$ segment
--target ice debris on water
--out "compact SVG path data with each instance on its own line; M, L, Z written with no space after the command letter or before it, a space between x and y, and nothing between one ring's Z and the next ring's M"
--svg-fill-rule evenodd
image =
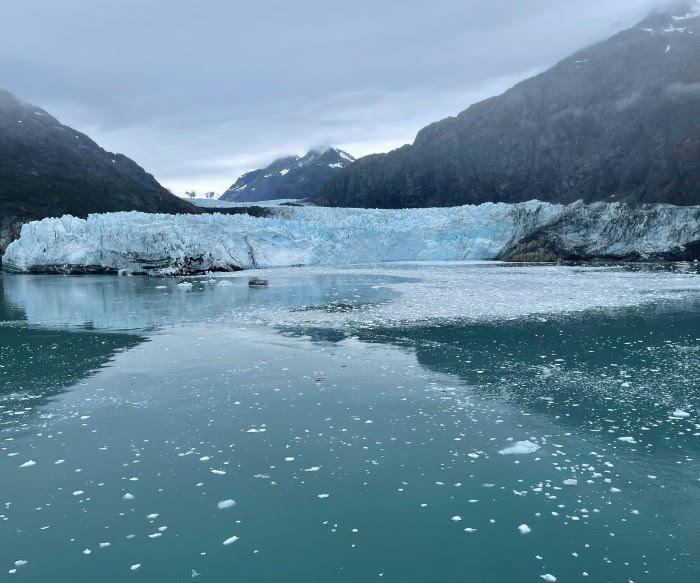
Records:
M519 441L508 447L497 452L502 455L525 455L534 453L540 449L540 446L528 440Z

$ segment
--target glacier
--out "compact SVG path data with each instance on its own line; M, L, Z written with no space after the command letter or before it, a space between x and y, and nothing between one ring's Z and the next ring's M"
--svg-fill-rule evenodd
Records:
M272 207L270 217L218 214L172 215L131 212L93 214L82 220L68 215L24 224L19 238L9 245L3 258L3 269L12 272L37 273L129 273L159 275L190 275L208 272L306 265L331 266L403 261L448 261L504 259L512 261L549 261L599 258L616 259L662 258L694 259L700 239L700 207L678 207L664 204L630 205L623 203L602 203L561 205L532 201L516 204L490 203L449 208L388 210L311 207Z

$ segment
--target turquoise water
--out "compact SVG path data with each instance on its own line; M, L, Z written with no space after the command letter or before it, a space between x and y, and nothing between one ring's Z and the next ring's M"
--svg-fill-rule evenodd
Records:
M0 287L0 581L400 581L578 581L700 581L700 302L695 275L659 272L619 283L620 270L575 271L483 265L431 267L430 276L451 290L465 288L465 307L493 303L496 316L433 320L417 312L405 321L387 315L393 306L419 306L425 299L425 265L352 271L286 270L268 273L270 288L250 290L244 277L191 280L191 287L151 278L1 276ZM479 296L496 278L515 276L543 291L572 279L587 290L601 289L601 308L567 309L518 314L522 304L505 313L509 297ZM615 307L608 300L628 293L631 285L646 299ZM500 454L519 441L532 453ZM434 303L457 302L436 292ZM464 276L481 283L466 290Z

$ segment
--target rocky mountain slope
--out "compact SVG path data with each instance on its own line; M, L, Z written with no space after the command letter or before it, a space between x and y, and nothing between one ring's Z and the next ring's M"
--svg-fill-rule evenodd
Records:
M696 5L680 2L671 9L655 12L636 26L598 44L582 50L543 73L521 83L500 96L475 104L458 115L421 129L414 143L387 154L365 157L343 171L312 199L316 203L333 206L376 207L392 208L446 206L487 202L517 202L535 199L559 203L602 201L663 202L684 205L700 204L700 10Z
M159 184L154 178L126 156L105 151L84 134L61 124L44 110L22 101L7 91L0 89L0 255L11 240L18 236L21 224L29 220L66 214L86 217L88 213L127 210L137 210L147 212L201 212L189 203L173 195Z
M265 168L249 172L240 177L219 199L236 202L250 202L281 199L305 199L316 193L341 170L356 160L350 155L335 147L319 151L312 150L302 157L286 157L277 160Z

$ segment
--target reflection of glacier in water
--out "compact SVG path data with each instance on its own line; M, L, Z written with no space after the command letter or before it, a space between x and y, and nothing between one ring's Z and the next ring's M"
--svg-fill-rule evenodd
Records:
M180 324L218 322L234 325L255 323L263 314L320 306L347 305L360 309L370 303L385 302L397 295L383 285L393 278L369 273L365 276L348 276L336 271L295 278L293 273L275 273L273 284L264 289L250 289L247 277L205 278L191 279L179 286L176 280L134 277L100 276L65 277L61 276L3 276L4 297L7 303L24 312L29 323L45 327L91 328L103 330L140 330Z
M132 333L117 333L98 330L78 329L68 332L64 330L31 325L25 318L24 305L13 305L7 300L13 286L12 278L0 277L0 431L8 427L23 426L34 421L33 416L54 397L60 394L69 387L85 381L110 364L117 355L134 348L148 340L143 335ZM55 294L42 294L43 301L51 302Z
M133 330L187 323L221 322L232 325L310 326L341 329L412 325L434 321L483 320L507 320L540 314L579 312L593 309L625 307L695 296L700 290L700 276L662 271L632 271L621 268L602 268L547 266L520 266L479 262L400 265L384 264L373 267L351 268L280 268L256 272L270 280L270 286L264 289L249 289L245 274L188 279L192 285L179 285L172 280L107 276L66 277L56 276L4 276L4 293L6 301L24 311L30 323L43 326L90 327L108 330Z

